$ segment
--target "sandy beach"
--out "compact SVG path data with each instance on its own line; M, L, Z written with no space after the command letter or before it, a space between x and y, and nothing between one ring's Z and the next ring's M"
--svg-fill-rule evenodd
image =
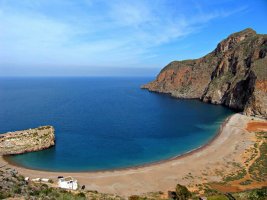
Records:
M251 121L254 118L238 114L234 114L226 120L217 136L208 144L201 148L182 156L150 165L134 168L111 171L89 172L74 173L70 172L51 172L28 169L13 165L7 162L1 157L0 162L0 166L10 167L14 168L23 175L32 178L40 177L51 178L55 180L59 175L66 176L71 176L77 179L80 185L85 185L87 190L96 190L100 192L117 194L123 196L128 196L134 194L142 194L142 193L173 190L176 184L179 183L187 186L193 188L196 184L206 182L214 182L221 181L222 177L220 172L227 173L231 172L234 167L228 163L236 162L242 165L243 163L242 156L247 149L254 144L254 136L255 134L246 130L247 122Z

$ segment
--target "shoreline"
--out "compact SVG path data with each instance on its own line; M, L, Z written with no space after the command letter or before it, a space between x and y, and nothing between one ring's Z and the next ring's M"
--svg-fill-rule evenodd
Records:
M234 114L226 118L220 127L216 135L206 144L185 154L177 156L167 160L163 160L159 162L143 166L120 169L101 171L73 172L55 172L29 169L7 163L1 156L0 161L0 166L7 164L5 167L13 168L26 177L35 178L49 178L57 181L57 176L71 176L79 181L79 185L85 185L87 190L95 190L102 193L107 193L120 195L126 197L135 194L137 195L149 192L168 191L174 189L177 183L191 187L204 182L217 182L222 181L222 176L216 172L221 171L225 174L235 171L228 163L236 162L243 164L240 157L245 151L249 147L254 144L253 139L254 133L246 132L246 124L253 119L253 117L249 117L241 114Z
M102 170L94 170L74 171L63 171L39 169L35 168L31 168L26 166L20 165L8 159L10 155L2 156L1 157L6 163L12 166L20 168L23 168L36 171L52 172L65 173L86 173L105 172L111 172L128 170L146 168L144 167L149 167L161 164L175 160L181 159L185 157L189 156L200 151L202 151L214 142L221 134L224 127L229 121L234 114L233 114L229 116L228 116L219 127L219 129L217 130L215 135L206 143L196 148L186 152L179 155L174 156L170 158L148 163L130 167L125 167L112 169Z

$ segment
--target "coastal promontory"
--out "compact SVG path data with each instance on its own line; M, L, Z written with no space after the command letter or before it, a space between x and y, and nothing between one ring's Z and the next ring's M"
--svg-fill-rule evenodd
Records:
M54 128L51 126L42 126L37 128L12 132L4 133L5 134L0 134L0 155L8 155L21 154L23 153L37 151L49 148L50 147L55 145L55 141Z
M170 94L175 97L180 98L198 98L205 102L216 104L222 104L239 111L243 111L245 115L255 115L260 117L267 118L267 55L267 34L258 34L253 30L249 28L239 32L234 33L219 43L215 49L210 53L198 59L179 61L174 61L170 63L162 69L155 80L141 87L151 91Z

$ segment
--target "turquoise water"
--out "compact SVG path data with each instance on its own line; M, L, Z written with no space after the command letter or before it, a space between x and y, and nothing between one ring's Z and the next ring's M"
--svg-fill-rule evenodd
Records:
M78 171L105 170L136 166L166 159L176 156L201 146L206 143L214 137L220 125L226 117L234 112L222 106L206 104L196 100L178 100L165 95L150 92L140 89L140 85L152 80L154 78L0 78L0 133L47 125L54 125L56 132L56 146L46 150L8 157L12 162L30 168L57 171Z

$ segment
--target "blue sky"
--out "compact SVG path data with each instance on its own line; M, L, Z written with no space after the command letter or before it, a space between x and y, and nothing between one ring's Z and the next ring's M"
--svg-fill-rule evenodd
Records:
M0 0L0 76L111 76L115 75L134 76L155 76L161 68L173 60L181 60L201 57L214 49L216 44L231 33L250 27L260 33L267 33L267 0L167 0L64 0Z

